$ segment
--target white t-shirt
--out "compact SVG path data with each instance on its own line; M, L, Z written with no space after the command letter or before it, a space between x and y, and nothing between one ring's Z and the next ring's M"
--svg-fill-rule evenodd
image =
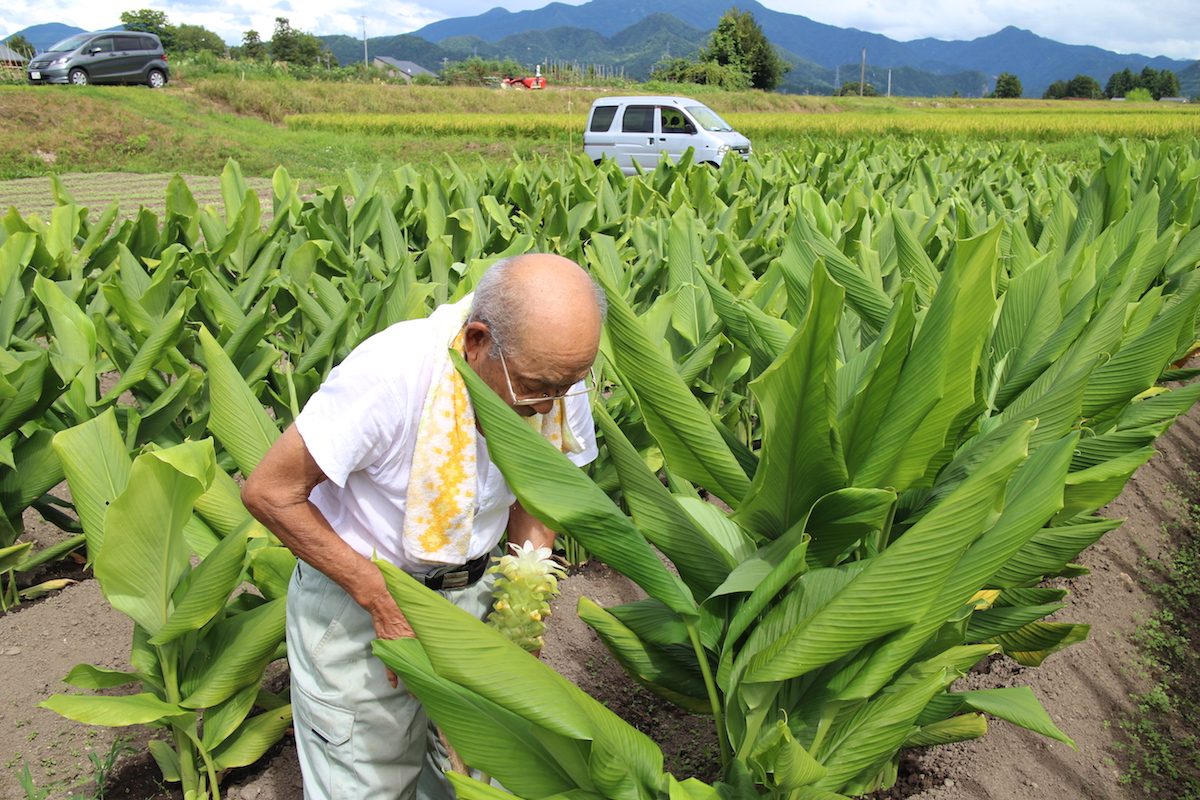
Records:
M337 533L359 553L368 557L376 555L411 573L422 575L441 565L421 561L405 553L403 538L407 491L418 424L425 397L431 385L438 352L443 352L449 343L435 339L434 330L446 328L426 318L397 323L364 341L334 370L307 403L295 423L306 447L327 478L309 496ZM476 509L468 556L469 561L490 552L501 540L507 525L509 506L516 500L496 465L490 459L482 432L477 437L477 474ZM566 398L568 423L583 451L567 456L582 467L598 455L589 397L583 394Z

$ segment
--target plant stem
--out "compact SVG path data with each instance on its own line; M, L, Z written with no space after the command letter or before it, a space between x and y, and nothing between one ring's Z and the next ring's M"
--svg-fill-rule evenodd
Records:
M717 732L721 758L723 767L727 767L731 759L730 748L725 728L721 703L708 660L707 654L700 641L695 623L687 623L686 627L704 680Z
M875 544L875 553L873 555L881 553L885 551L889 543L892 526L894 522L896 510L896 503L893 503L888 512L883 525L876 535Z
M20 563L16 568L16 572L27 572L47 562L59 559L86 543L86 537L84 533L79 533L53 546L43 549Z
M836 706L832 703L827 703L822 709L821 715L814 738L808 748L810 755L820 760L817 754L819 748L823 743L824 739L831 727L834 715L836 714Z
M185 800L200 800L199 787L200 778L195 766L195 756L188 732L173 721L170 725L178 756L180 777ZM175 656L177 649L174 645L156 647L162 669L164 687L167 701L177 705L181 699L178 683L177 666Z
M217 771L208 751L200 740L196 735L195 731L189 731L186 733L204 762L212 792L214 800L221 800Z

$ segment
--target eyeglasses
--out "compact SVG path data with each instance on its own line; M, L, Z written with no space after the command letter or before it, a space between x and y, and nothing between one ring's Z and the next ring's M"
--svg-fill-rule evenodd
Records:
M560 394L552 394L546 393L538 397L530 398L518 398L515 392L503 353L500 350L500 359L513 406L531 406L541 404L546 402L590 393L596 385L594 370L590 368L584 387L580 389L570 390Z

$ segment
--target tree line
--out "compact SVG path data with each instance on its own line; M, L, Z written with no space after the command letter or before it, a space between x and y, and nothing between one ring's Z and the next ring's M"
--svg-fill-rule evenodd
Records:
M314 35L292 27L288 18L277 16L272 38L264 42L256 29L244 32L241 45L230 47L217 33L198 25L183 24L172 25L164 12L152 9L121 12L120 20L127 30L152 33L158 36L169 53L180 55L210 53L216 56L257 61L271 60L302 66L316 66L327 59L328 53L320 39Z
M1180 95L1180 84L1174 72L1168 69L1156 70L1148 66L1137 74L1128 68L1112 74L1103 88L1095 78L1080 73L1070 80L1056 80L1048 87L1043 95L1043 99L1086 98L1090 99L1117 98L1138 101L1158 100L1164 97L1175 97Z
M650 79L676 83L690 83L716 86L731 90L753 88L769 91L775 89L790 66L775 50L751 12L733 7L722 16L707 42L696 58L677 58L660 61L651 71Z

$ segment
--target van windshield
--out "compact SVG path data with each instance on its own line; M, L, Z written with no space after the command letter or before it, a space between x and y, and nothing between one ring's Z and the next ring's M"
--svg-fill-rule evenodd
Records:
M78 34L59 41L49 48L48 52L63 52L72 51L80 47L91 38L92 34Z
M733 128L708 107L700 105L686 107L686 109L701 127L709 131L718 132L728 132L733 131Z

